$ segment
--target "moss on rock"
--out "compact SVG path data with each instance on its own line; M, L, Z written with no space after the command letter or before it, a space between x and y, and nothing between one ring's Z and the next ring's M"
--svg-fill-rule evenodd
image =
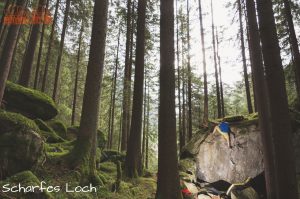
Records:
M35 120L36 125L38 126L41 131L41 133L46 140L46 142L51 143L55 143L64 142L65 140L61 137L50 127L43 121L39 119Z
M19 184L23 187L34 186L40 186L40 182L38 178L30 171L25 171L16 174L12 176L4 181L0 181L0 185L1 187L5 185L9 184L9 187L16 186ZM53 199L52 195L50 193L43 191L45 192L43 192L36 188L35 187L34 192L23 193L25 192L18 192L14 193L12 192L8 192L4 195L3 196L0 191L0 199L1 198L15 198L30 199L34 198L43 199Z
M67 129L65 125L61 122L56 120L50 120L52 121L48 121L47 124L61 137L65 139L67 138Z
M114 162L118 161L123 162L125 161L125 157L126 157L125 153L122 153L118 151L114 150L103 150L101 154L101 157L100 162L108 162L106 161Z
M0 175L0 179L3 179L16 173L26 170L32 169L39 165L43 161L45 156L44 149L44 142L41 136L38 128L35 123L31 120L19 114L2 111L0 113Z
M36 119L39 118L44 120L48 120L53 118L59 113L54 102L49 96L39 91L28 88L15 84L11 82L7 81L4 96L5 105L6 109L15 112L21 113L32 119Z

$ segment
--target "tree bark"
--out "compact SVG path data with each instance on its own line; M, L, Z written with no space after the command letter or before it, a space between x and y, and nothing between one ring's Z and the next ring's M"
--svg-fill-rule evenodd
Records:
M51 53L53 40L55 28L55 26L57 22L58 14L58 10L60 2L60 0L57 0L56 4L55 9L54 17L51 29L51 33L50 34L48 48L46 57L45 61L46 61L44 70L42 84L42 89L41 87L42 92L45 92L47 80L49 64Z
M34 60L34 56L38 40L39 33L41 28L42 24L33 24L31 29L30 36L28 43L28 47L27 47L23 61L22 67L19 79L19 84L26 87L29 87L30 80L32 69L33 62ZM38 5L38 12L43 12L45 15L46 1L46 0L39 0Z
M181 99L181 95L180 70L180 59L179 42L179 23L178 6L178 0L176 0L175 4L176 6L176 43L176 52L177 70L177 82L178 100L178 107L179 111L178 118L178 130L180 151L181 151L183 147L182 140L182 117L181 113L182 113Z
M225 112L224 97L223 86L222 75L221 60L219 50L219 38L217 28L216 31L216 36L217 52L217 56L219 69L220 85L220 92L221 108L221 114L224 119L225 116Z
M73 126L75 124L76 110L77 100L78 86L79 72L80 60L81 54L81 50L82 38L84 30L84 24L82 21L82 23L79 36L78 43L78 48L77 57L76 66L75 83L74 88L73 101L72 108L71 125Z
M129 110L130 98L130 86L131 82L130 65L130 53L131 45L133 42L131 39L132 31L133 33L131 22L132 24L132 13L133 9L131 7L132 2L131 0L127 0L127 23L126 42L125 63L124 87L123 92L123 105L122 132L121 151L125 151L127 148L127 138L129 133L127 127L129 122L129 118L130 114L129 115L130 108Z
M248 19L249 35L249 46L251 54L252 60L253 83L254 85L256 96L258 113L259 117L259 125L261 130L261 134L263 146L265 173L266 184L268 199L275 198L275 180L274 160L273 147L271 142L272 136L270 130L268 118L269 118L269 106L268 102L269 102L266 85L264 73L264 68L262 55L262 51L260 42L260 38L257 21L255 4L254 0L246 0L247 14Z
M138 13L137 30L136 53L135 81L134 82L133 105L132 118L129 139L127 149L127 153L125 161L125 172L127 176L131 178L139 176L142 174L142 163L141 146L142 114L143 110L142 108L143 104L144 68L145 42L145 30L146 8L146 4L147 4L146 0L138 0Z
M300 99L300 56L298 42L297 37L295 31L292 13L291 11L290 2L289 0L283 0L284 6L284 11L285 15L288 25L289 35L292 51L294 59L294 63L295 67L294 66L295 72L296 82L297 86L297 90L298 102Z
M68 23L69 12L70 8L71 0L66 0L66 6L64 18L62 31L61 36L60 47L59 47L57 63L55 73L54 87L53 92L52 98L55 102L57 100L58 96L58 90L60 74L61 67L61 63L63 52L65 36Z
M201 39L202 53L203 69L203 73L204 83L203 81L204 87L204 99L203 116L203 125L206 126L208 125L208 95L207 72L206 67L207 69L206 58L205 41L204 29L203 24L202 4L201 0L198 0L199 8L199 15L200 27Z
M174 40L174 0L160 0L161 5L160 33L161 37L160 44L160 89L159 106L158 149L158 173L156 199L181 199L182 197L180 189L180 186L178 170L176 124L175 101L175 70L174 63L175 59Z
M211 8L212 26L212 40L213 46L214 58L215 76L216 85L217 103L217 117L220 118L222 117L221 105L220 88L219 82L218 67L217 61L216 48L215 33L214 16L213 8L213 4L212 0L211 1Z
M20 25L19 25L13 24L15 25L10 25L8 32L8 34L4 44L4 48L2 48L6 50L2 53L0 61L0 106L2 103L2 101L4 93L6 82L10 70L13 52L16 45L16 42L18 34L20 27ZM25 0L17 0L16 5L22 7L25 5ZM13 12L17 13L17 9Z
M40 68L41 61L43 48L44 42L45 30L46 26L44 23L42 26L41 38L40 36L39 50L38 55L36 68L34 82L34 89L37 89L39 80ZM46 5L46 9L50 8L49 7L49 0L47 0Z
M292 132L289 114L284 75L280 53L280 49L277 34L271 0L257 0L257 7L263 55L265 68L267 87L269 98L269 114L270 112L269 121L270 128L272 135L272 142L274 151L275 175L275 189L276 199L286 198L297 199L297 185L294 155L292 140Z
M242 18L242 11L241 0L237 0L238 5L239 17L240 33L242 58L243 62L243 67L244 79L246 94L247 103L248 111L249 113L253 113L253 109L251 99L250 90L248 74L247 68L246 57L245 51L244 34L244 30Z
M70 163L73 168L80 167L85 174L81 176L86 176L92 183L95 178L95 161L94 152L96 148L96 134L98 125L99 105L103 72L105 52L105 46L107 23L108 0L95 0L92 30L91 42L88 66L87 67L87 74L83 100L82 113L79 131L78 135L77 140L73 149L70 154Z
M121 29L120 27L118 35L117 48L117 52L115 62L115 67L114 74L113 85L112 90L113 88L112 103L111 121L110 136L111 134L110 138L109 143L111 149L113 145L113 139L114 127L115 111L116 93L116 87L118 75L119 60L119 56L120 42Z
M191 140L192 138L192 119L193 121L192 114L192 85L191 80L192 76L190 58L190 15L189 0L187 0L187 35L188 47L187 58L188 80L188 140Z

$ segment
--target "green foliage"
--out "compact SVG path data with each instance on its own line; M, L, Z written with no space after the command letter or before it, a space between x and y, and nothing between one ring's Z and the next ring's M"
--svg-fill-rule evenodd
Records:
M6 86L4 97L5 103L6 101L6 108L10 110L16 111L26 115L27 116L34 119L39 118L44 120L48 120L53 118L54 117L58 114L58 111L55 105L53 100L50 97L43 93L32 89L26 88L16 84L7 81Z

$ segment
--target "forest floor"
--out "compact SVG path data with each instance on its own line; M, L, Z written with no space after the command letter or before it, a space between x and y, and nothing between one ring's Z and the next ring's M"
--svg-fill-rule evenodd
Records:
M77 199L75 198L82 199L96 198L103 199L148 199L155 198L156 186L156 179L155 175L148 172L142 177L135 179L128 179L124 178L121 182L119 191L112 191L117 178L117 168L115 163L109 161L100 163L100 168L98 168L98 173L100 177L103 182L103 185L96 186L97 192L86 192L88 193L80 192L77 193L73 192L67 192L66 189L68 183L68 190L73 191L75 187L80 184L80 174L78 171L70 170L64 163L63 159L56 157L51 159L44 164L43 168L39 169L36 173L40 181L43 181L50 185L60 186L63 191L56 193L52 193L52 196L56 199L64 199L68 198Z

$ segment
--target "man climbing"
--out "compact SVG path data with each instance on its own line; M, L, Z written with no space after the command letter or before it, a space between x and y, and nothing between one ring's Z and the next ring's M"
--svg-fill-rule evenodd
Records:
M226 140L228 144L228 146L230 149L231 147L232 149L230 136L231 132L234 136L234 134L231 130L229 124L223 120L221 123L214 128L213 135L216 132L220 133Z

